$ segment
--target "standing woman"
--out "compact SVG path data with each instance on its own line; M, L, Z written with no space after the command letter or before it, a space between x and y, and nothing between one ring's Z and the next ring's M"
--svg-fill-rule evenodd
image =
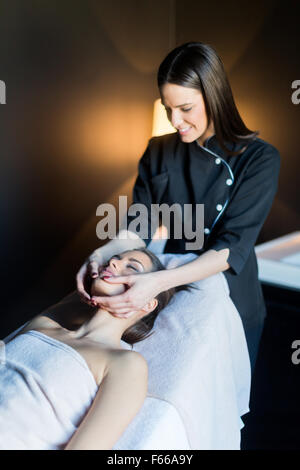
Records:
M87 303L101 305L117 316L125 316L142 307L144 303L162 291L168 288L197 281L223 271L229 286L231 298L241 317L244 326L253 372L266 311L262 291L258 277L257 261L254 248L258 236L271 207L277 188L280 165L280 155L276 148L258 137L258 132L253 132L246 127L236 107L229 82L221 60L211 46L198 42L190 42L176 48L169 53L160 65L158 72L158 88L169 119L178 133L151 138L139 164L139 171L133 193L133 202L146 204L150 215L150 205L166 203L170 205L177 203L183 208L185 204L204 204L204 243L201 250L185 250L186 238L175 239L172 229L163 252L170 253L183 253L193 251L199 255L194 261L170 270L143 274L135 274L117 279L111 279L111 282L125 282L130 287L124 294L109 298L100 297L90 298L84 286L87 275L96 276L100 267L109 257L112 252L146 245L150 243L153 231L142 240L133 230L126 231L127 237L119 236L93 252L77 274L78 291ZM131 221L133 217L128 215L127 220Z

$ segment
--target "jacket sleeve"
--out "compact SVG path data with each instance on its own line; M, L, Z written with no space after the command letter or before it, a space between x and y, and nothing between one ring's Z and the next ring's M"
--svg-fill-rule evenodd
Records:
M228 247L230 252L227 261L230 266L237 275L242 271L252 248L254 247L260 231L269 213L277 190L280 166L280 155L277 149L269 144L249 165L238 189L230 202L221 219L216 227L216 234L212 237L212 242L208 243L208 249L213 249L217 251Z
M155 226L154 221L151 221L151 205L152 201L151 186L151 170L150 166L151 150L151 145L152 139L150 139L146 149L138 164L138 175L134 185L132 203L127 212L127 229L137 234L145 243L148 246L157 227ZM135 206L138 205L142 205L142 207Z

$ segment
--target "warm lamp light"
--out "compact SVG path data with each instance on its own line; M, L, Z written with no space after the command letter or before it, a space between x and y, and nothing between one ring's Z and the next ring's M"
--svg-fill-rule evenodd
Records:
M166 111L164 107L161 102L161 98L154 101L153 119L152 136L158 136L173 133L177 132L176 131L172 125L170 123L167 117Z
M160 225L156 230L152 238L152 240L164 240L168 239L168 229L164 225Z

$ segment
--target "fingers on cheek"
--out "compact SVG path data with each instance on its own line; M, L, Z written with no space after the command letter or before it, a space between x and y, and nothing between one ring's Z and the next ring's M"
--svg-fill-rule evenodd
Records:
M129 318L133 316L136 312L134 311L130 311L126 314L124 314L125 319L126 318Z
M109 312L109 313L116 314L121 312L124 307L125 306L116 306L114 307L105 307L105 310Z
M127 318L123 315L125 314L114 313L111 313L111 315L115 318L122 319Z
M115 314L116 313L115 310L110 309L106 307L105 310L111 314Z
M130 309L126 308L121 308L108 312L111 313L114 317L123 318L124 318L124 315L128 315L126 314L130 313Z
M126 303L127 304L131 305L132 303L132 298L129 296L128 295L125 299Z
M139 312L137 312L137 311L132 308L128 309L129 308L125 309L121 312L118 312L124 315L126 317L130 317Z
M128 309L120 309L118 310L111 311L108 313L110 313L114 316L123 317L125 313L126 314L130 312L130 310Z

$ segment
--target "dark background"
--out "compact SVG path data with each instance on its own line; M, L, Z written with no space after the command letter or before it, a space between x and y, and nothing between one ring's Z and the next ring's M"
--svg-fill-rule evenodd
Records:
M279 148L282 157L279 188L270 214L261 232L257 244L300 229L299 123L300 107L291 102L291 83L300 77L300 38L299 25L300 5L298 1L239 1L153 0L67 1L8 0L1 3L0 28L0 79L6 82L7 104L0 107L1 151L0 209L1 225L1 309L0 338L5 335L74 289L76 272L89 253L101 244L96 235L96 207L103 202L116 202L119 194L130 194L137 170L137 164L151 136L153 101L159 97L156 82L156 71L161 61L171 48L188 41L202 41L214 46L222 59L228 74L238 108L247 126L252 130L260 130L260 137Z

